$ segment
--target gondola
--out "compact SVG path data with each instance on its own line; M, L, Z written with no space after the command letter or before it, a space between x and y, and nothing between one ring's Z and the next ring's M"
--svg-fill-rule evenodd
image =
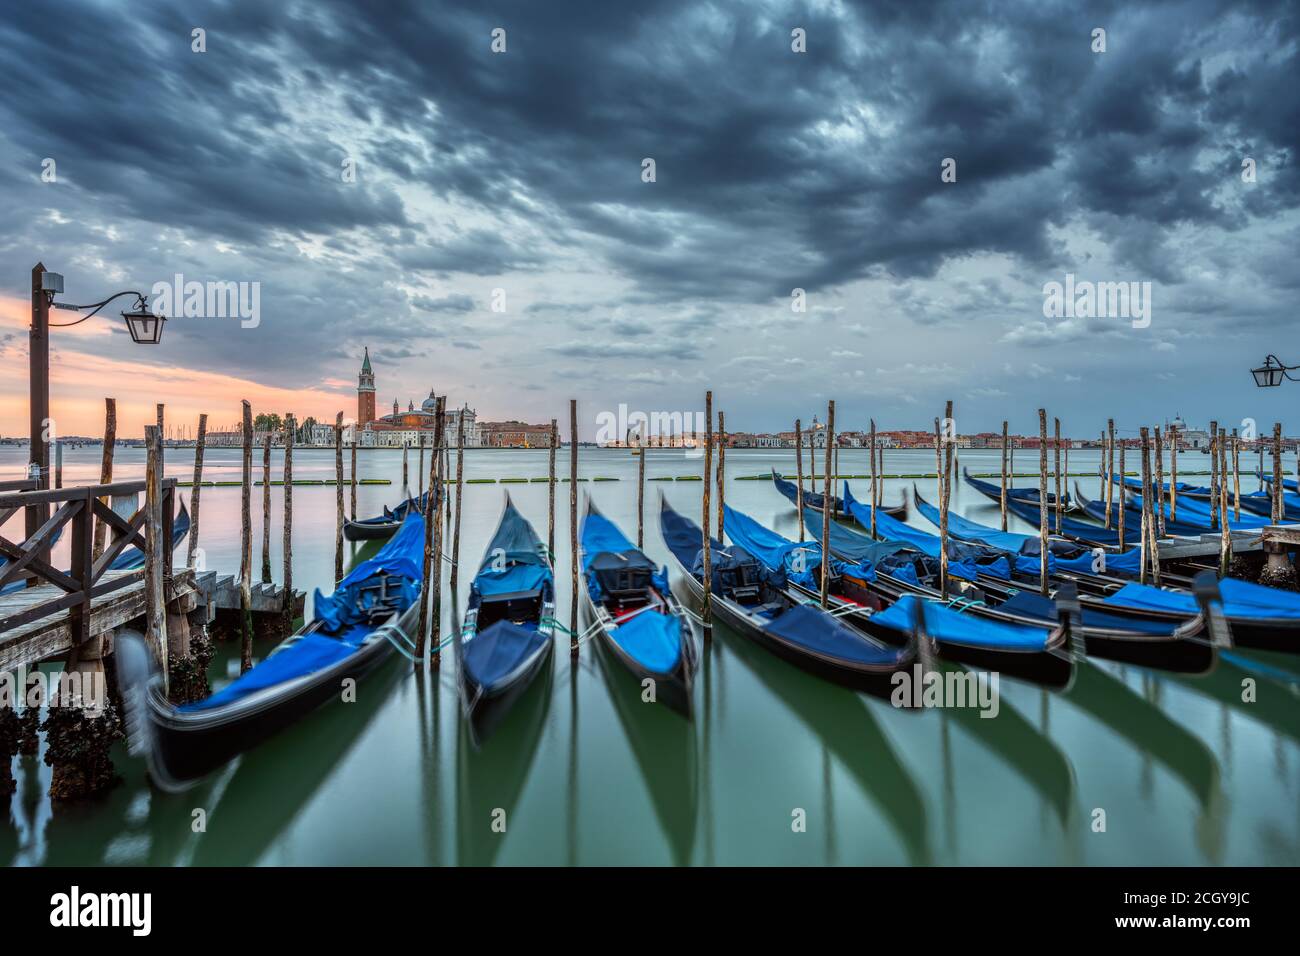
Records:
M1001 485L973 477L965 467L962 475L969 485L996 502L1001 500ZM1013 501L1032 505L1037 509L1039 502L1039 489L1031 487L1009 487L1007 489L1007 497L1009 502ZM1069 493L1062 495L1063 509L1072 509ZM1056 497L1054 493L1048 491L1047 500L1049 509L1055 507Z
M832 572L828 585L828 603L834 615L869 639L895 646L912 642L923 611L925 632L945 657L980 668L996 670L1054 687L1068 686L1072 670L1067 629L1058 621L999 619L963 608L954 610L928 596L902 588L892 591L881 583L882 567L908 568L915 559L913 552L899 549L878 559L879 563L836 555L832 542ZM818 541L793 542L729 507L725 511L724 529L733 542L730 550L747 554L786 582L795 601L820 601L821 546ZM845 528L835 529L845 535L861 536Z
M798 508L799 502L798 488L796 484L785 479L773 468L772 473L773 484L779 492ZM823 494L805 488L803 495L803 504L806 509L810 509L820 515L822 512ZM907 504L905 499L899 506L882 506L880 512L905 521L907 514ZM832 495L832 516L837 519L852 520L852 516L845 510L842 499ZM816 484L815 477L812 482Z
M1213 668L1216 650L1205 636L1206 620L1194 600L1191 611L1166 612L1113 603L1111 595L1129 586L1123 582L1102 580L1101 594L1079 594L1080 614L1075 629L1088 654L1124 662L1182 672L1200 673ZM1009 624L1046 626L1058 620L1060 613L1056 600L1014 583L1014 574L1027 575L1036 582L1041 569L1041 558L949 541L949 600L962 607L967 614ZM885 560L875 567L876 578L864 585L891 600L904 593L939 600L937 564L941 546L939 537L900 524L878 514L877 531L886 536L906 534L921 554L902 563ZM844 497L859 522L870 521L870 509L855 500L846 482ZM844 546L836 541L857 533L841 528L831 541L832 554ZM1081 581L1069 581L1077 589Z
M784 576L764 567L757 558L740 546L725 546L716 540L712 543L711 578L711 606L715 616L741 635L815 675L849 687L882 696L891 694L893 674L912 665L915 658L915 644L910 639L902 649L876 637L867 637L819 607L806 603L789 593ZM703 601L702 536L699 526L677 512L660 496L660 524L662 536L689 590L698 601Z
M354 568L328 597L315 592L313 620L278 646L259 664L205 700L176 707L165 698L162 676L154 671L151 655L142 638L125 634L116 649L119 682L126 707L133 752L146 754L154 783L166 790L180 790L339 695L345 680L361 678L392 653L393 640L410 641L422 591L423 519L413 510L395 536L373 557Z
M427 502L428 491L418 499L409 498L391 510L386 507L381 515L370 518L357 520L345 519L343 533L346 540L353 541L380 540L389 538L398 530L408 510L414 505L422 514Z
M474 743L481 744L527 688L552 654L555 595L552 568L544 546L529 522L517 511L507 492L501 519L471 586L467 612L456 644L462 708L469 722Z
M580 529L581 550L582 607L585 622L600 635L605 647L643 684L652 682L656 702L663 703L689 719L693 710L693 682L698 660L690 620L669 587L666 569L660 569L587 499Z
M1169 504L1164 501L1164 532L1168 535L1181 535L1195 537L1211 532L1209 513L1203 504L1189 500L1180 504L1179 513L1180 517L1176 520L1172 517ZM1140 502L1140 495L1133 495L1125 508L1127 532L1126 542L1140 539L1141 505L1134 502ZM1083 511L1096 521L1104 522L1107 511L1107 502L1090 500L1076 488L1076 497ZM1110 507L1112 528L1118 529L1120 502L1114 502ZM1259 526L1258 518L1250 520L1251 525ZM1120 496L1128 496L1123 491Z
M1163 513L1166 533L1195 535L1219 529L1210 504L1193 498L1180 502L1179 517L1176 522L1172 517L1171 504L1162 498L1158 503ZM1236 530L1259 529L1272 523L1269 518L1257 514L1247 513L1229 520L1229 525ZM1123 495L1129 514L1140 516L1143 509L1143 498L1140 492L1129 490ZM1105 505L1094 503L1095 517L1105 518Z
M1066 538L1090 545L1108 548L1118 547L1118 534L1116 530L1062 515L1059 534ZM1031 502L1021 498L1014 498L1009 496L1007 502L1008 511L1037 529L1040 519L1040 507L1036 498ZM963 477L969 486L995 502L1000 502L1000 487L973 477L963 468ZM1076 485L1075 505L1080 506L1078 490ZM1052 514L1052 527L1055 528L1055 520Z

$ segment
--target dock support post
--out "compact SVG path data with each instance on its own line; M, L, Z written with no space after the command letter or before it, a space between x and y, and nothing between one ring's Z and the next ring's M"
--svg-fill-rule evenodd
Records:
M104 439L101 460L100 484L109 484L112 480L116 432L116 404L114 398L105 398L106 415ZM107 524L102 520L96 520L94 535L94 555L97 559L103 551L107 540ZM192 507L192 523L197 524L197 511ZM107 506L111 502L106 498L100 501Z
M207 413L200 414L196 444L194 468L190 499L190 514L191 522L186 563L187 567L194 568L199 545L200 511L200 498L206 437Z
M243 440L241 506L241 554L240 577L241 631L241 674L252 668L253 623L251 609L251 505L250 496L252 480L252 448L253 434L250 402L243 400L242 405L242 436Z
M1278 422L1274 424L1273 435L1273 460L1272 519L1275 524L1281 524L1285 513L1283 505L1282 448L1282 424Z

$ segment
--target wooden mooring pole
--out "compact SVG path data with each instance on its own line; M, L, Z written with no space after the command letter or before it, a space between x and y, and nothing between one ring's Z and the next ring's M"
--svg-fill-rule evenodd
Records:
M195 458L190 500L190 515L191 525L189 535L187 558L187 567L196 568L196 560L199 549L200 505L200 498L207 429L207 413L200 413L195 452Z
M1219 429L1217 421L1210 421L1210 444L1211 472L1210 489L1211 493L1210 510L1210 530L1218 530L1220 519L1218 506L1219 502L1219 488L1220 478L1218 464Z
M409 475L408 444L404 442L402 448L402 494L404 500L409 499Z
M421 671L425 665L426 643L429 631L430 606L433 600L432 569L433 562L441 559L434 553L434 542L433 525L436 506L435 495L431 492L427 498L423 495L423 453L424 435L421 431L418 480L421 491L415 501L421 508L424 525L424 543L422 563L422 577L423 585L420 596L420 608L417 620L417 631L413 663L416 670Z
M869 444L871 482L871 504L872 502L870 533L874 540L876 533L876 510L879 498L878 489L878 478L876 450L876 429L874 417L870 421Z
M145 504L146 510L146 562L145 575L147 642L160 663L165 692L170 690L170 667L166 623L164 580L165 557L162 539L161 430L157 425L145 426L146 470Z
M263 449L262 476L263 489L262 500L262 530L261 583L272 583L270 555L271 521L271 457L272 437L269 428L264 438Z
M1055 497L1054 515L1055 519L1055 532L1059 535L1061 530L1062 502L1061 438L1060 419L1054 417L1054 438L1053 442L1054 454L1053 465Z
M102 450L100 484L107 484L112 481L116 428L116 404L113 398L105 398L106 416L104 442ZM101 519L97 519L94 534L93 556L97 559L103 552L107 538L107 524ZM191 510L192 529L197 526L197 504ZM106 506L110 504L109 499L101 499ZM191 538L191 555L193 552L193 542Z
M1115 434L1114 419L1109 417L1107 426L1108 436L1107 478L1105 491L1106 511L1105 526L1108 530L1111 526L1115 485ZM1123 461L1123 451L1121 446L1120 456L1121 478L1122 483ZM1119 536L1121 551L1123 543L1123 534L1121 529ZM1121 515L1123 511L1123 496L1121 492Z
M444 395L436 400L436 425L437 429L428 488L434 511L433 548L431 569L432 573L432 598L430 610L431 623L430 652L430 666L435 671L440 669L442 572L444 545L444 509L440 497L449 498L446 489L446 399Z
M718 411L718 458L716 479L718 500L717 505L717 523L718 531L717 538L720 542L725 544L724 514L725 510L725 459L727 440L727 434L725 428L725 412Z
M1123 551L1125 546L1126 517L1125 494L1122 483L1125 473L1125 444L1121 439L1119 449L1119 473L1121 484L1118 490L1119 505L1117 519L1117 535L1119 551ZM1110 490L1116 488L1113 478L1109 485ZM1108 504L1108 517L1111 509Z
M831 518L834 507L834 457L835 435L835 402L831 399L828 403L827 422L825 427L826 445L824 464L825 476L823 488L823 515L821 545L820 602L822 608L828 608L831 565L829 553L829 535Z
M288 634L293 631L295 605L292 576L292 510L293 482L292 461L295 432L295 422L292 414L287 414L285 423L283 481L284 495L283 536L283 575L284 605L282 623L283 633Z
M580 571L579 554L578 505L578 450L579 446L577 416L577 399L570 399L570 489L569 514L570 536L571 590L570 625L570 649L571 657L576 658L579 652L578 633L579 577Z
M557 420L553 418L551 422L550 447L549 451L548 494L548 559L551 563L553 570L556 556L555 549L555 509L556 487L556 458L559 436Z
M251 527L252 446L253 436L251 406L245 399L242 403L242 437L243 441L241 503L241 529L240 546L241 552L240 575L241 651L241 674L252 668L253 627L251 605L251 562L252 558Z
M1008 423L1005 419L1002 424L1001 447L1001 475L1000 500L1001 530L1005 532L1008 528L1007 490L1008 486L1008 446L1009 442Z
M352 521L357 521L357 453L356 430L354 426L353 439L350 443L350 472L349 476L350 492L350 499L349 516Z
M450 590L454 608L460 607L457 602L462 499L464 444L464 415L460 413L458 417L457 438L457 449L455 488L455 514L452 535L452 545L450 579Z
M1220 497L1219 508L1221 519L1221 530L1219 576L1224 578L1228 575L1232 554L1231 529L1228 517L1227 503L1228 499L1226 477L1220 484ZM1227 462L1227 454L1226 445L1227 435L1226 430L1220 430L1219 465L1220 476L1226 476ZM1235 435L1232 440L1235 447Z
M334 579L335 583L341 581L344 575L344 540L343 535L344 513L342 439L343 414L340 410L336 415L334 430L335 442L335 462L336 518Z
M644 546L644 498L646 463L648 452L646 444L644 430L638 434L638 447L639 451L638 460L637 513L637 547L641 550Z
M1177 489L1178 481L1177 472L1178 440L1178 430L1176 424L1168 427L1168 438L1170 449L1170 510L1169 519L1172 523L1177 520Z
M1285 514L1283 504L1282 449L1282 424L1278 422L1274 424L1273 435L1273 474L1272 497L1272 520L1274 524L1280 524Z
M1159 537L1163 538L1165 534L1165 519L1163 503L1164 486L1163 467L1163 449L1161 428L1157 425L1153 430L1154 438L1154 479L1156 502L1156 523Z
M801 419L796 419L795 426L796 466L797 487L796 506L798 514L799 540L802 541L806 539L805 523L804 521L802 453L802 434Z
M1233 477L1234 521L1239 521L1240 517L1240 441L1237 427L1232 430L1232 452L1233 462L1232 471Z
M1039 408L1040 439L1039 471L1040 513L1040 593L1045 597L1048 593L1049 578L1048 568L1049 544L1048 540L1047 483L1047 430L1045 409Z
M712 639L711 590L711 510L712 444L713 423L712 412L712 390L706 391L705 408L706 433L704 449L704 458L701 531L702 536L704 605L702 616L705 639Z
M939 502L940 512L941 572L941 595L947 596L948 580L948 553L947 549L949 537L948 524L953 466L953 453L956 439L952 400L947 400L945 407L945 414L943 436L945 447L943 463L940 469L941 477Z

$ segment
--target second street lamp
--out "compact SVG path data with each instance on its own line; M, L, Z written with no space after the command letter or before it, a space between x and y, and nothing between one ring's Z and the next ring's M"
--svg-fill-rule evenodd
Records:
M1284 378L1294 381L1300 380L1292 377L1289 372L1297 370L1300 366L1285 366L1276 356L1269 354L1263 365L1252 369L1252 374L1258 387L1276 387L1281 385Z

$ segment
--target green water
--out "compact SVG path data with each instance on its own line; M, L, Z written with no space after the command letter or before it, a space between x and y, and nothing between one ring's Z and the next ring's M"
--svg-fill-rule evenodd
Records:
M975 710L906 711L815 679L720 627L702 654L694 723L640 702L637 685L590 642L573 665L565 647L481 752L473 749L460 721L451 654L440 672L419 676L399 657L359 686L359 702L333 704L179 796L151 791L141 761L116 752L123 783L96 804L53 810L45 795L50 773L38 757L13 760L19 786L0 829L0 861L13 865L250 864L1290 864L1300 861L1300 660L1242 652L1207 676L1186 679L1100 661L1083 664L1073 688L1060 695L1004 678L999 716L983 720ZM330 488L294 488L295 584L327 587L333 568L334 491ZM461 553L466 567L476 565L497 520L505 488L545 538L546 484L466 484ZM774 466L793 473L793 451L729 451L728 502L793 537L795 512L767 483L733 480ZM636 458L625 452L582 449L582 475L620 477L620 482L580 484L606 514L635 536ZM237 571L239 490L204 488L201 539L208 568ZM544 450L467 453L466 477L545 476ZM395 485L357 489L362 517L400 499L401 453L362 451L359 475L394 478ZM700 482L648 483L646 550L660 562L668 561L654 517L660 489L685 513L698 514ZM562 620L567 620L567 485L558 487L557 534ZM697 474L702 463L677 451L650 451L648 475ZM98 447L67 451L64 478L69 484L98 476ZM997 524L997 507L959 485L952 506L972 519ZM331 477L333 452L297 450L295 477ZM900 474L933 470L933 452L888 452L886 469ZM205 478L238 477L238 451L208 449ZM967 451L960 457L972 471L997 471L997 451ZM19 477L25 449L0 447L0 476ZM273 489L272 563L278 570L282 489ZM168 474L189 478L192 451L168 450ZM143 473L139 451L118 450L118 477ZM843 451L840 472L867 473L866 452ZM1071 471L1095 470L1096 452L1071 452ZM1258 677L1258 703L1241 703L1241 680ZM237 655L225 646L214 670L222 677ZM889 484L884 501L896 502L911 482ZM1092 830L1096 809L1105 810L1106 832ZM260 528L254 527L254 569L260 567ZM1023 452L1016 469L1030 470L1037 456ZM206 815L206 832L194 833L195 810ZM254 489L255 522L260 523L260 489ZM1179 464L1196 468L1202 458L1188 455ZM920 490L934 499L932 478ZM1262 661L1271 676L1251 672Z

